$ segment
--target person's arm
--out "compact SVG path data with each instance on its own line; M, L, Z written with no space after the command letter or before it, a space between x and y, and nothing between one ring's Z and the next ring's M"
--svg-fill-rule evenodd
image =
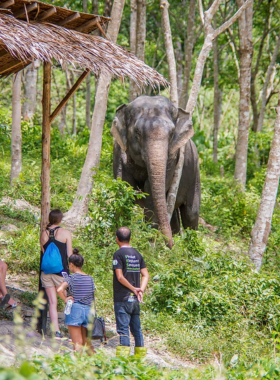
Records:
M72 296L67 297L66 294L66 289L67 289L69 285L68 283L64 281L57 289L57 292L61 299L66 303L70 298L73 302L74 300Z
M149 279L149 274L147 268L141 268L140 272L141 274L141 285L140 287L143 293L144 293L145 290L147 286Z
M137 288L135 287L131 284L129 282L123 275L123 273L122 269L115 269L116 276L118 281L124 286L126 287L134 293L137 297L139 301L141 301L139 298L142 291L142 289L141 288Z
M67 254L68 258L72 255L73 251L72 250L72 236L70 232L68 230L67 233L66 244L67 250Z

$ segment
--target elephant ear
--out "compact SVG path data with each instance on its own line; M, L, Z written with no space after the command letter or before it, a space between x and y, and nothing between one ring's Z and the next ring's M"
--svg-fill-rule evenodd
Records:
M127 148L127 133L125 119L125 114L126 104L124 104L117 108L115 117L113 121L111 129L111 133L121 148L122 151L125 152Z
M190 138L194 135L194 132L192 122L190 118L190 114L181 108L178 108L178 114L177 119L175 125L175 129L172 140L171 141L169 151L170 155L174 155L181 147L185 145Z

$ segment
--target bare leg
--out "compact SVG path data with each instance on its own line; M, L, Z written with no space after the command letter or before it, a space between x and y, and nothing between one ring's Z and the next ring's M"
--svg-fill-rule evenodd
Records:
M80 326L71 326L67 325L73 343L74 345L74 350L76 351L80 351L82 348L84 344L83 343L82 327Z
M6 295L7 293L6 284L5 286L5 281L7 269L7 264L4 262L0 260L0 297L2 297ZM12 305L16 302L11 297L8 303L10 305Z
M91 343L91 338L90 340L87 336L88 330L86 328L82 326L81 329L82 336L83 342L83 346L85 346L87 347L87 351L88 355L92 355L92 354L96 353L96 352L94 348Z
M54 287L50 287L45 289L49 300L49 311L50 317L53 327L55 331L59 331L58 318L57 305L57 301L56 288Z

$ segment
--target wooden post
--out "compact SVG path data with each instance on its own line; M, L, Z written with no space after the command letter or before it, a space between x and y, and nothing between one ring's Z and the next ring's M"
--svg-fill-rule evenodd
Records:
M50 120L51 102L50 98L51 92L51 63L47 62L44 62L43 69L43 91L42 108L43 112L42 135L42 160L41 183L41 223L40 228L42 232L46 228L48 221L48 217L50 209L50 136L51 131L50 126L51 125ZM46 303L44 310L40 310L40 316L38 319L37 328L38 332L46 334L47 318L47 314L48 306ZM42 285L39 275L39 291L42 290L44 291L44 298L48 299L45 290ZM41 260L42 258L42 252L41 254Z
M48 221L48 217L50 209L50 136L50 124L51 126L50 120L51 100L50 102L51 82L51 63L47 62L44 62L43 70L43 95L42 106L43 112L42 135L42 159L41 182L41 231L45 229L47 225Z

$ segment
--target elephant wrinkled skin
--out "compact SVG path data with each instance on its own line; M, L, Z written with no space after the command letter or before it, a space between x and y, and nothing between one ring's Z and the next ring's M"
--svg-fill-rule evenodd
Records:
M193 134L192 122L189 118L189 114L182 109L176 107L166 98L162 96L151 97L147 96L140 96L129 104L120 106L117 110L112 126L111 132L114 137L114 154L113 158L114 176L126 181L136 189L140 189L149 195L143 201L141 205L145 208L146 217L156 223L161 232L168 237L170 249L172 246L172 232L177 233L180 229L179 215L181 215L183 227L197 229L198 224L200 201L200 176L197 149L191 138ZM173 215L169 224L166 203L166 196L171 185L175 168L179 158L179 149L186 144L182 175L177 196Z

